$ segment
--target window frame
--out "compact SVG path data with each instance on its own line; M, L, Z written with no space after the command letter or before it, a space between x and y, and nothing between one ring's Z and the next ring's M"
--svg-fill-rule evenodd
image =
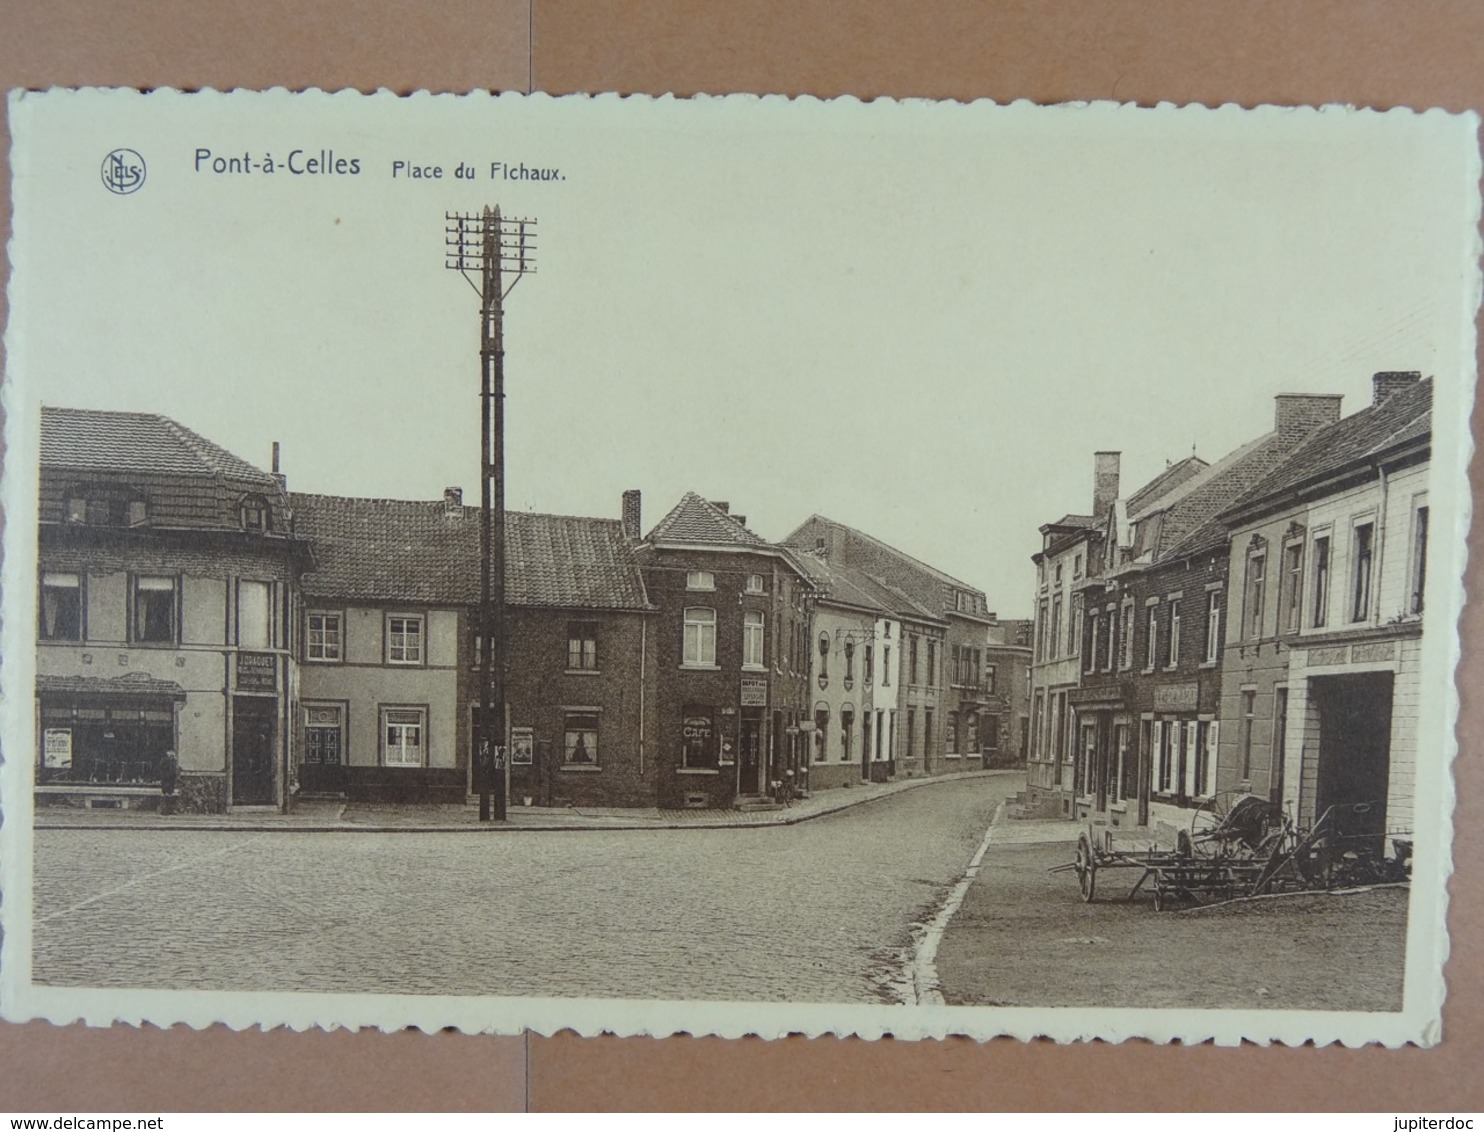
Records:
M87 641L86 613L87 609L87 576L85 571L55 571L41 570L39 574L37 639L46 643L77 644ZM62 636L46 633L46 595L49 588L55 590L69 591L75 594L76 608L76 635ZM73 585L53 585L48 588L47 579L49 577L69 577L75 580Z
M1303 594L1305 571L1304 551L1305 545L1303 539L1296 539L1283 544L1283 574L1280 580L1280 596L1282 632L1291 635L1301 631L1303 624Z
M320 664L336 664L344 662L345 650L345 622L343 611L313 608L304 610L304 658L307 663ZM333 619L335 623L335 656L314 655L313 635L316 631L312 623L314 618ZM327 631L323 625L319 630L321 637L320 647L323 653Z
M1203 664L1216 664L1220 657L1221 645L1222 612L1224 589L1217 588L1206 591L1206 634Z
M134 646L171 648L178 646L181 638L182 604L182 580L179 574L148 574L130 573L128 596L128 644ZM145 590L141 584L146 581L168 581L170 585L170 632L168 638L148 637L141 634L139 621L141 613L140 594ZM149 592L164 592L157 587L151 587Z
M742 669L750 671L766 670L766 615L760 610L744 610L742 617Z
M1334 546L1332 528L1326 528L1314 533L1311 539L1311 552L1308 572L1311 602L1310 627L1317 629L1327 628L1329 621L1329 612L1333 587Z
M1351 529L1351 607L1350 623L1357 624L1370 621L1375 610L1375 588L1376 522L1373 513L1352 521Z
M310 701L301 701L305 737L304 760L305 765L326 766L349 766L347 718L348 720L348 705L343 701ZM311 744L309 736L312 731L334 731L338 737L338 759L334 762L311 758ZM333 725L326 723L315 723L310 719L313 711L334 711L337 720Z
M1430 513L1427 492L1413 497L1411 513L1411 529L1409 533L1408 574L1408 585L1406 603L1406 616L1420 617L1424 614Z
M401 769L416 769L428 766L428 707L424 704L381 704L377 710L380 726L378 735L379 763L382 767ZM418 762L412 762L402 759L394 761L389 757L392 749L389 738L389 731L393 726L403 728L418 727ZM394 721L391 717L399 714L410 718ZM406 751L405 737L400 749Z
M683 626L681 667L686 668L708 670L717 668L717 617L715 607L686 606L683 610ZM695 629L696 659L691 658L692 629ZM709 627L709 660L705 659L707 639L706 631ZM695 614L706 614L706 617L696 617Z
M276 588L272 579L238 577L235 581L234 591L234 635L237 646L250 651L262 651L275 649L278 639ZM264 611L266 618L264 628L264 643L260 645L246 643L243 638L243 586L262 586L264 593Z
M587 707L564 707L563 712L563 743L561 768L565 771L597 771L602 769L601 754L601 712L595 708ZM572 757L575 749L572 740L573 735L577 735L577 743L582 744L589 756L586 761L577 761ZM591 726L574 726L574 722L590 722ZM591 735L590 745L584 738Z
M567 620L567 638L566 673L595 673L599 672L598 644L600 625L596 619Z
M1246 560L1246 571L1244 579L1244 640L1257 640L1261 638L1265 611L1265 602L1267 583L1267 549L1265 545L1260 549L1249 551Z
M427 619L425 614L387 611L383 617L383 664L388 667L407 668L427 667ZM417 624L417 656L411 659L407 659L406 628L402 630L403 642L401 646L404 655L400 660L393 656L394 621Z
M716 590L715 571L694 569L687 571L686 586L686 591L711 592Z

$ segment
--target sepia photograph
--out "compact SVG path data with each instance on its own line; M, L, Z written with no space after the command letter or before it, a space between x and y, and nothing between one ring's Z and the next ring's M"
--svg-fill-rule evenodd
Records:
M1 1010L6 1018L638 1034L821 1034L1434 1044L1441 1036L1458 656L1478 282L1479 154L1474 115L1313 109L758 99L57 90L12 93L14 233L5 383Z

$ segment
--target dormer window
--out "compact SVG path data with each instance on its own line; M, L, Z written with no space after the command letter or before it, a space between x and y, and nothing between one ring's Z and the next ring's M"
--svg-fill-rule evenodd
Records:
M133 527L145 525L148 521L148 509L146 499L131 489L109 485L81 486L70 492L65 503L66 523L92 526Z
M262 533L271 530L271 510L266 499L260 496L251 495L243 497L239 505L239 512L242 528L249 532Z

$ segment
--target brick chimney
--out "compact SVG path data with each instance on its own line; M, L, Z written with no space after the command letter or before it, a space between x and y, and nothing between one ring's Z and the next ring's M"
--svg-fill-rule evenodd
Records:
M1342 395L1277 394L1275 398L1275 430L1282 441L1297 442L1317 429L1337 422L1340 418Z
M1092 512L1095 517L1101 517L1119 497L1120 481L1121 453L1117 451L1099 451L1094 454L1094 486Z
M443 497L444 509L444 517L451 518L463 518L462 491L461 487L451 486L444 489Z
M632 489L622 492L621 523L623 532L626 538L638 542L642 537L641 508L641 490Z
M1373 405L1378 405L1394 394L1418 383L1421 379L1420 371L1384 371L1373 374Z
M716 501L714 500L710 503L724 514L730 514L730 506L728 501Z
M287 484L286 477L280 470L280 442L276 440L271 443L271 473L281 491L287 492Z

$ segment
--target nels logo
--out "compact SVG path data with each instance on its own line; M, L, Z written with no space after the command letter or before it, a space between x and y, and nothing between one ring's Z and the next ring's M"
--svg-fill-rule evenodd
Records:
M115 194L126 195L135 192L145 183L146 167L143 157L137 152L128 148L120 148L112 151L104 158L101 169L101 179L106 189Z

